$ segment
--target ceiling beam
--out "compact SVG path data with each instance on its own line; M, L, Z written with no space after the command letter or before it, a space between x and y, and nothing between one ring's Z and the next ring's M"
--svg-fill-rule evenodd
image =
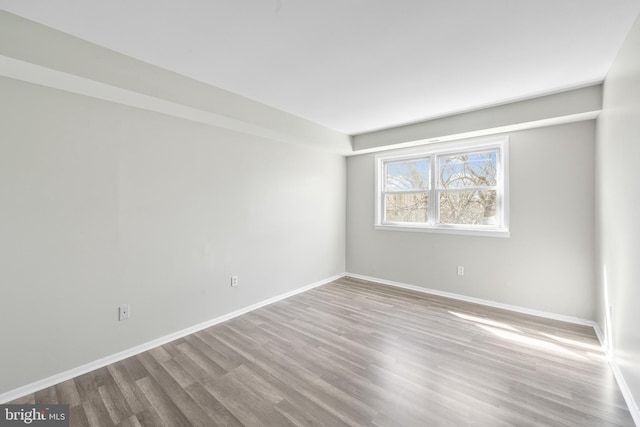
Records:
M589 86L544 96L453 115L397 127L357 135L353 136L353 154L358 154L446 141L487 135L593 119L597 117L602 108L602 84Z

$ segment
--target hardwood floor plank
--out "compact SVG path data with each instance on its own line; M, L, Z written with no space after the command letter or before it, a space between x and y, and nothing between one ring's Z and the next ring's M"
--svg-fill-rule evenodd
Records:
M349 425L312 401L301 396L292 403L287 398L276 404L276 409L294 425L299 426L316 426L321 427L325 426L340 427Z
M123 360L120 362L127 370L134 381L147 377L149 374L148 372L136 357L134 356Z
M243 360L241 360L237 357L230 359L220 352L216 342L207 334L202 332L200 332L190 336L186 341L196 349L204 354L221 369L214 369L219 375L223 375L227 372L242 364Z
M187 342L179 345L178 347L185 355L191 359L198 365L207 372L208 376L219 377L224 375L227 371L217 363L208 355L193 345L195 343L197 346L202 341L188 337Z
M54 386L58 397L58 400L73 407L81 404L81 399L76 387L74 380L68 380ZM52 403L51 401L46 403Z
M323 398L324 393L320 389L314 390L316 387L312 384L301 382L294 387L291 386L293 381L296 381L294 376L289 376L288 372L283 368L267 363L262 366L252 362L248 362L247 365L254 372L274 387L278 389L283 398L281 402L276 405L277 409L291 421L295 423L306 417L312 417L315 413L319 420L325 420L326 425L339 425L348 424L342 418L349 418L345 414L341 414L337 407L330 404L332 400L330 397ZM286 408L290 408L289 402L295 404L299 411L305 411L305 414L296 414ZM350 425L358 425L354 420Z
M86 416L85 410L83 405L76 405L70 407L69 414L69 427L85 427L90 425L88 420Z
M135 415L132 415L132 416L123 421L116 426L120 427L142 427L142 426Z
M173 378L181 386L179 387L185 388L197 381L177 362L173 359L171 359L161 364Z
M285 398L278 388L257 373L247 365L242 365L230 372L227 376L232 376L237 381L243 384L255 393L271 403L272 405L276 405Z
M114 424L118 424L133 415L133 411L120 389L117 385L114 380L110 378L104 385L99 387L99 393L101 396L104 404Z
M211 394L206 389L201 383L197 382L185 388L189 394L209 416L213 424L217 426L228 427L236 427L244 425L240 421Z
M189 421L191 425L196 426L205 427L210 424L210 420L207 415L180 385L166 370L162 365L151 366L150 364L145 366L158 386L159 386L166 396L169 396L172 402ZM144 354L140 359L145 360Z
M39 391L35 393L35 400L34 398L36 404L58 404L59 402L55 386L51 387Z
M173 357L164 349L163 345L155 348L148 351L148 352L158 363L162 363L166 361L171 359Z
M152 408L148 408L143 411L136 414L136 418L139 424L143 427L173 427L173 426L164 422L157 412Z
M188 375L198 382L204 383L209 380L219 376L218 374L214 375L209 373L186 354L181 354L173 359Z
M205 385L206 390L216 398L220 402L245 426L253 426L257 427L268 426L280 426L284 427L293 425L275 409L272 403L266 398L256 393L236 378L232 372L215 381Z
M151 405L138 386L123 362L118 362L107 367L107 368L113 379L133 413L136 414L142 412Z
M98 397L93 397L88 400L83 400L82 406L84 410L88 424L87 425L91 427L106 427L113 426L112 421L103 401L98 392Z
M147 398L152 403L153 407L163 424L172 427L187 427L192 425L182 412L181 412L173 401L151 377L146 377L136 381Z
M265 369L272 369L277 377L285 377L287 382L306 397L313 401L318 403L338 417L354 425L370 425L371 416L376 413L374 408L358 400L327 382L312 372L304 365L309 363L305 360L297 360L289 355L286 350L274 346L271 352L262 353L263 358L267 363L256 359L252 361Z
M173 358L177 357L180 353L176 346L184 340L180 339L163 345L161 347Z
M218 339L213 328L208 328L198 333L198 337L202 339L210 347L216 351L214 361L228 371L233 369L248 361L240 354L234 351L234 350Z

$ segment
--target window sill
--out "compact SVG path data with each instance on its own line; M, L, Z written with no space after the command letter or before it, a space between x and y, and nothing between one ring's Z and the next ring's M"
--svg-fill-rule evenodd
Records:
M413 226L384 224L386 225L374 225L375 230L388 231L413 232L419 232L441 234L467 235L471 236L492 237L506 238L510 238L510 233L508 230L500 229L483 229L471 228L445 227Z

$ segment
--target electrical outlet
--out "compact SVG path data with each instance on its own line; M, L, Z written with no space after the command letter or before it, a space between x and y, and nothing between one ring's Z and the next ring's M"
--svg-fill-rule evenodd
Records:
M128 304L123 304L119 306L118 310L119 318L118 316L119 321L121 321L129 319L130 315L130 305Z
M238 286L238 276L234 275L235 276L231 276L231 286L234 287Z
M464 276L464 267L462 266L458 266L457 269L457 275L460 276Z

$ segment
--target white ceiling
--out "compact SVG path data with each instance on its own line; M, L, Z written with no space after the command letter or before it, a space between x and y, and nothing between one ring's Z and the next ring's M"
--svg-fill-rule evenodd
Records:
M125 54L211 84L349 134L357 134L548 93L602 81L640 10L640 0L201 0L0 0L2 9Z

